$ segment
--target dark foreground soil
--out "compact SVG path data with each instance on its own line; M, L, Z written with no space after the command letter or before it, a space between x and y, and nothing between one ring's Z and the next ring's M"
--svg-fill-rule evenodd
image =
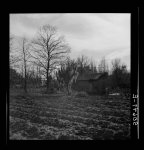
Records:
M111 97L107 98L98 96L78 97L70 97L58 94L52 95L42 95L38 94L36 95L14 94L10 94L9 116L10 126L10 140L123 140L130 139L130 101L126 99L122 99L121 97Z

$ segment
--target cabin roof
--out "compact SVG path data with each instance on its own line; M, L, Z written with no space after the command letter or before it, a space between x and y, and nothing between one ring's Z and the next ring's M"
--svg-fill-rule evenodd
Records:
M103 76L107 75L104 73L92 73L90 74L80 74L77 79L77 80L81 81L79 80L86 80L84 81L89 80L97 80Z

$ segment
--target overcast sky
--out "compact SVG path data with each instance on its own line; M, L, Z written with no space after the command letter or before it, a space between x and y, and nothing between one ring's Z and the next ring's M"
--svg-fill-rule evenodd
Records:
M57 14L59 13L52 14L10 14L10 33L11 33L17 36L25 36L29 38L33 38L38 30L40 26L47 24L53 25L57 27L60 33L65 36L66 41L68 42L71 47L71 57L75 58L81 54L83 54L96 61L99 61L104 56L108 62L115 58L120 58L127 66L129 70L130 66L130 14L120 13L69 13L65 13Z

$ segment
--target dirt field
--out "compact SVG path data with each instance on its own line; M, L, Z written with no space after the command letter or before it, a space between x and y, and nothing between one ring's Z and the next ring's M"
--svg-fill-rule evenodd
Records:
M9 106L10 136L10 140L123 140L130 139L130 101L117 97L106 98L98 96L90 96L82 98L74 97L68 97L61 94L50 95L34 94L28 94L28 95L16 92L11 92L10 95Z

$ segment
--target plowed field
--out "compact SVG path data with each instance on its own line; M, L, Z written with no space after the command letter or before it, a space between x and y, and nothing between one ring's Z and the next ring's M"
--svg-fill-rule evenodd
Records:
M49 95L24 95L18 94L16 95L10 95L9 106L9 116L10 140L118 140L123 140L130 139L130 100L123 99L119 97L111 97L107 98L99 96L90 96L82 98L70 97L65 96L61 94Z

